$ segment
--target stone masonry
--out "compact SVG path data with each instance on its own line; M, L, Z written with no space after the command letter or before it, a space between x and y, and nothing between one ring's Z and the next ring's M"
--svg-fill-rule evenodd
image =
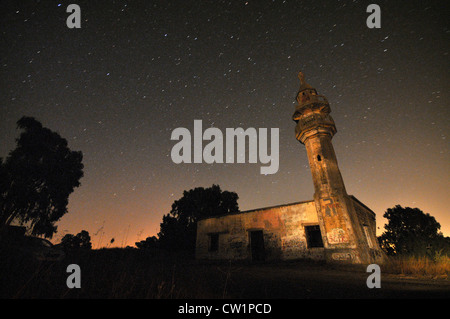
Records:
M377 242L376 235L375 215L372 211L353 196L347 194L331 140L337 130L334 121L330 115L331 109L326 97L317 94L316 90L305 82L303 74L299 72L300 88L297 94L297 104L292 118L296 124L295 131L297 140L305 146L315 188L314 200L259 209L199 220L197 230L196 255L197 259L209 259L224 260L228 259L261 261L268 260L311 259L360 264L383 263L384 256Z

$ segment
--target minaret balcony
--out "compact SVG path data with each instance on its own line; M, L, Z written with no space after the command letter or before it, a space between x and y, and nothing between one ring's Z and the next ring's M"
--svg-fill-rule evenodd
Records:
M304 100L298 98L297 101L299 102L296 107L295 111L293 115L293 120L297 122L301 118L309 113L317 112L329 114L331 111L329 104L325 96L319 95L308 95L308 99Z
M320 134L328 134L332 136L336 133L336 127L334 121L330 115L326 113L312 113L307 116L303 116L295 122L297 122L295 129L297 139L303 143L305 139L313 135Z

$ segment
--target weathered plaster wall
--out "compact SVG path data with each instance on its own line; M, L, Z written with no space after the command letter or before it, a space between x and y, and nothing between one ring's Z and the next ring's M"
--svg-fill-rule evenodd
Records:
M373 263L383 263L385 256L380 247L376 236L376 214L372 211L353 196L349 196L353 201L353 205L359 221L359 223L362 228L364 236L362 238L367 246L369 255Z
M305 233L304 226L318 224L317 212L314 201L303 202L274 207L200 220L197 229L196 257L200 259L232 259L241 260L246 259L251 260L250 231L263 230L265 260L282 259L282 260L304 258L323 259L323 248L308 248ZM210 251L210 234L218 234L218 251Z

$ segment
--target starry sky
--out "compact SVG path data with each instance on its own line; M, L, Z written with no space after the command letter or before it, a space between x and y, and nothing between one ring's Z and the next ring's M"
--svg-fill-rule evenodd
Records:
M332 140L348 194L354 195L377 214L377 235L381 234L386 221L382 216L386 209L397 204L419 208L437 218L443 234L450 237L449 190L449 72L450 30L448 20L449 9L445 1L293 1L286 0L198 1L17 1L7 0L0 3L0 33L2 40L0 59L0 156L4 157L15 147L16 121L23 115L32 116L67 139L71 149L83 151L84 175L80 185L69 198L69 211L58 223L58 232L52 240L57 243L64 234L88 230L94 249L108 245L123 247L157 234L163 215L169 212L173 201L181 197L184 190L218 184L222 189L238 193L240 210L246 210L312 199L314 190L305 149L295 138L292 116L296 105L295 97L299 87L298 72L303 71L306 81L329 100L338 131ZM280 128L279 171L272 175L260 175L261 164L175 164L171 159L171 131L182 126L192 131L195 119L202 120L203 127L232 128ZM69 29L66 25L67 7L72 2L81 7L81 29ZM372 2L381 7L381 29L369 29L366 25L367 7Z

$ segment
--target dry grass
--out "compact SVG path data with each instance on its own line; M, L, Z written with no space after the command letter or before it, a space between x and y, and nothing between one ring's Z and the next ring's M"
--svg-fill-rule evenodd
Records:
M391 257L383 270L389 273L416 277L421 278L446 279L449 277L450 269L450 257L437 254L434 258L424 257Z

